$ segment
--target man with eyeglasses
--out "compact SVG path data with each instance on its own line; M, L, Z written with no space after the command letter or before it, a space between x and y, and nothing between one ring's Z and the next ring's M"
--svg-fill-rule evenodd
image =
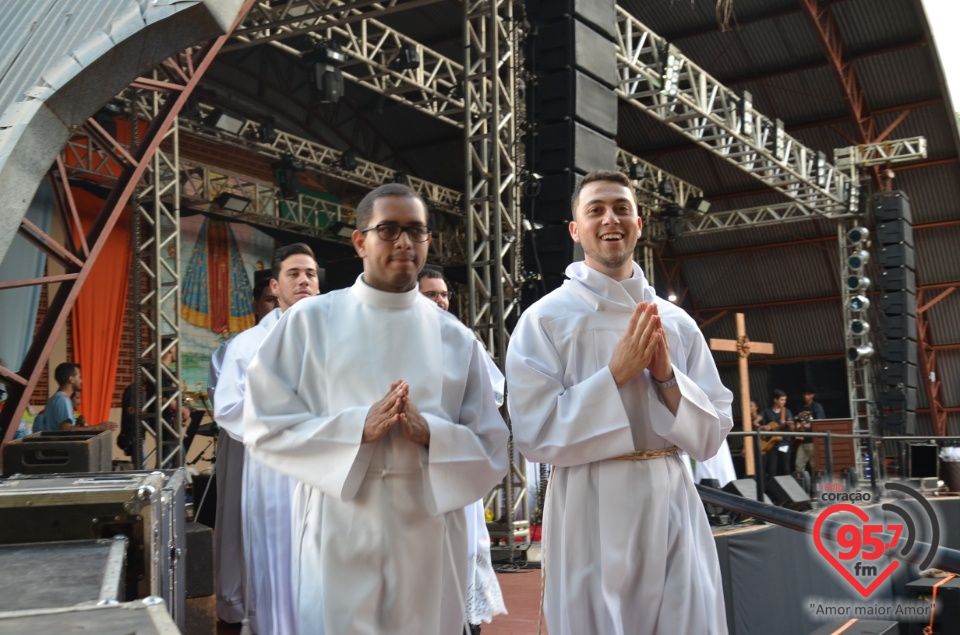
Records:
M486 524L484 500L480 499L465 508L468 533L468 595L466 605L466 617L470 629L467 635L479 635L483 621L489 623L495 615L507 613L500 586L493 569L490 548L490 537ZM449 292L446 280L440 270L425 268L418 275L419 292L445 311L449 310ZM485 356L485 365L490 376L498 406L502 406L506 379L491 358Z
M353 286L292 307L266 338L249 368L244 417L244 440L254 457L300 481L295 496L294 584L299 632L332 635L364 632L409 635L457 633L464 628L466 528L463 508L488 492L506 473L508 432L497 407L482 357L486 354L471 331L446 312L439 311L417 291L417 276L425 261L431 236L424 201L408 186L388 183L370 192L357 206L357 229L351 238L365 269Z

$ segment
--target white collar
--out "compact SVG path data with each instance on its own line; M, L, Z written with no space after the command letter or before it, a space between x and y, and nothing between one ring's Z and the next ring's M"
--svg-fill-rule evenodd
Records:
M382 308L393 309L402 309L412 307L420 295L419 291L416 285L408 292L388 292L377 289L364 282L362 273L350 289L350 293L363 303Z

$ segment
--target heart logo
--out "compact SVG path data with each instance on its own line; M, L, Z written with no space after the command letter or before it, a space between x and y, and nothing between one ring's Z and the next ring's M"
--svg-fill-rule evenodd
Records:
M898 561L893 561L866 587L823 545L821 533L822 525L827 518L835 513L846 512L854 514L862 521L861 525L869 521L869 516L861 509L851 504L837 504L832 506L819 515L814 527L814 541L818 552L866 599L899 565ZM862 544L856 551L862 551ZM849 556L854 557L855 553Z

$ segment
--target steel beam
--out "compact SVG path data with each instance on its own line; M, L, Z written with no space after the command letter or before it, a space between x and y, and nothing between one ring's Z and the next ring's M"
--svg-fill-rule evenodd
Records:
M934 436L947 436L947 410L943 404L942 381L938 373L937 360L937 352L944 349L933 344L928 311L938 302L956 290L957 286L948 286L931 300L926 290L919 290L917 294L917 307L918 354L920 365L921 379L927 396L933 428Z

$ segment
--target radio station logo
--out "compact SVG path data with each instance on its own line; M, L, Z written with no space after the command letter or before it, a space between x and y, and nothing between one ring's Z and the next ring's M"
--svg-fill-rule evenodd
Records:
M904 543L898 554L906 557L916 545L917 523L908 511L893 503L884 503L879 508L898 517L900 522L882 524L871 521L870 516L861 508L849 503L838 503L828 507L819 514L814 527L813 538L816 549L825 560L838 571L850 585L866 599L902 564L897 559L884 557L886 553ZM899 483L885 483L884 488L908 496L916 501L927 517L918 519L930 528L930 540L928 552L920 564L920 570L929 568L938 548L940 527L932 506L917 490Z

